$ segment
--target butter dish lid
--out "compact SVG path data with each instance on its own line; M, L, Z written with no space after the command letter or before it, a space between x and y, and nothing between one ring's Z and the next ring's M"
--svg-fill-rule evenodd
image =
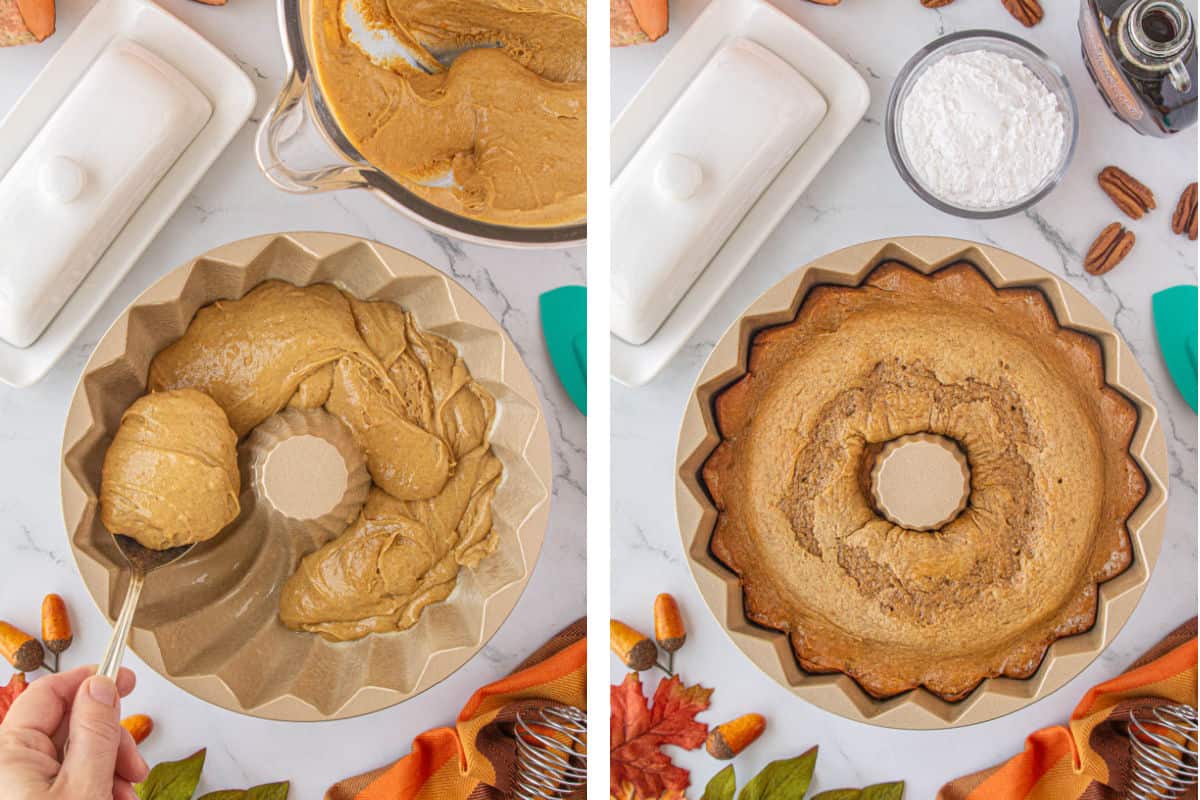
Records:
M792 17L765 0L712 0L660 63L650 78L617 118L611 129L613 178L617 176L651 134L663 116L716 51L735 38L745 38L773 52L804 77L828 103L824 117L744 215L654 334L642 344L632 344L616 335L610 335L610 375L617 383L637 387L653 379L676 355L730 287L760 246L862 119L871 96L864 78L840 55Z
M748 210L824 118L829 108L824 98L796 68L764 46L740 36L723 45L694 77L612 183L612 268L611 331L630 344L641 345L654 334Z
M132 214L212 115L212 106L207 97L173 66L136 43L117 38L103 50L12 166L0 179L0 240L5 242L6 257L0 262L0 339L23 349L34 342L59 311Z
M53 309L40 334L30 334L29 319L23 330L6 332L16 341L0 339L0 382L17 387L27 386L42 378L59 359L135 263L150 242L249 117L255 102L254 85L242 69L198 33L150 0L99 0L63 43L0 123L0 176L8 175L88 72L112 46L141 54L143 63L158 61L184 81L173 84L187 96L189 84L194 92L184 117L203 118L177 154L166 158L165 168L136 203L103 248L81 257L86 266L77 285L59 309ZM88 191L89 170L66 153L57 153L75 164L52 158L38 170L37 189L60 199ZM114 200L129 202L128 188Z

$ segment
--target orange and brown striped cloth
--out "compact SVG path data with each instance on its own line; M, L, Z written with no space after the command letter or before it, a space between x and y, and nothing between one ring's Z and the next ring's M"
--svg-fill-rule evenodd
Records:
M954 780L942 787L937 800L1114 800L1125 797L1130 778L1131 753L1125 729L1131 713L1170 703L1197 704L1197 621L1195 617L1175 630L1137 661L1123 674L1090 689L1074 710L1067 725L1042 729L1027 737L1024 751L998 766ZM1184 797L1197 798L1194 786Z
M341 781L328 789L325 800L503 800L512 796L516 767L516 741L512 732L516 713L548 706L569 705L586 708L586 620L579 620L554 636L507 677L479 689L460 712L455 727L434 728L414 738L411 753L388 766Z

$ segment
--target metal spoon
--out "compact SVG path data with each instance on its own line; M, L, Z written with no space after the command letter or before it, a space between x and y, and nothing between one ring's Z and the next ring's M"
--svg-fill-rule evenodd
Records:
M127 591L120 611L114 623L114 630L104 657L96 673L115 680L119 671L132 625L134 616L146 577L149 573L180 559L193 548L194 543L164 550L156 550L145 547L131 537L119 534L112 534L114 541L129 565L130 575Z

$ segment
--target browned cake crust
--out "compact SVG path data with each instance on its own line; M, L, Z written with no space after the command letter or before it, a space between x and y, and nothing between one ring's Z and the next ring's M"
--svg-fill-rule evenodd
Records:
M800 664L808 671L848 673L871 695L881 699L921 686L947 701L962 699L987 677L1033 675L1053 640L1088 630L1095 621L1098 585L1127 569L1132 557L1126 520L1146 493L1145 478L1127 450L1137 423L1137 408L1104 382L1101 346L1092 336L1060 327L1045 297L1035 289L996 289L970 263L958 263L927 277L898 262L886 262L857 287L819 286L808 293L795 321L759 332L752 341L747 374L716 396L715 413L722 440L703 468L703 478L720 514L710 545L715 556L740 576L747 615L755 622L787 633ZM966 511L936 532L916 532L889 523L875 509L861 479L878 445L902 435L928 432L956 440L971 464L971 495Z

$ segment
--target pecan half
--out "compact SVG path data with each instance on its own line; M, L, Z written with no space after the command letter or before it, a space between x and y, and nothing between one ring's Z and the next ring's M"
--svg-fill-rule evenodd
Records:
M1147 212L1156 208L1155 198L1151 190L1126 172L1115 166L1107 166L1098 174L1098 183L1101 188L1117 206L1124 213L1132 219L1140 219Z
M955 1L953 0L920 0L922 6L932 9L946 6Z
M1027 27L1032 27L1042 20L1044 12L1039 0L1002 0L1004 6L1014 18Z
M1088 250L1084 262L1085 271L1093 275L1103 275L1118 265L1131 251L1135 242L1134 232L1125 229L1119 222L1113 222L1104 228Z
M1190 240L1195 241L1197 237L1197 182L1190 183L1181 195L1172 218L1172 231L1176 234L1186 234Z

